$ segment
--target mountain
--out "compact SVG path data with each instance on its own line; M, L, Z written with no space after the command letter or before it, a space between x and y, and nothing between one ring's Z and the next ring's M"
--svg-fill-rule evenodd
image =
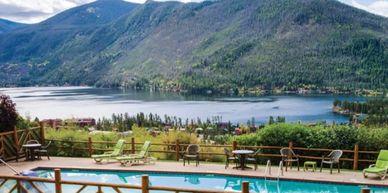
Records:
M27 26L27 24L25 24L14 22L8 20L2 19L0 17L0 34L3 33L17 29Z
M268 89L280 88L290 90L300 87L333 87L345 89L387 89L388 81L388 19L365 12L332 0L221 0L198 3L158 2L148 1L144 4L131 4L119 1L114 2L129 4L125 6L117 6L110 5L110 9L132 7L118 16L99 21L93 21L93 17L79 17L94 4L106 4L107 1L101 1L69 10L35 26L13 32L0 37L0 64L5 70L0 76L0 84L5 85L63 84L83 85L138 87L151 86L164 89L180 89L198 92L210 90L223 92L245 88Z

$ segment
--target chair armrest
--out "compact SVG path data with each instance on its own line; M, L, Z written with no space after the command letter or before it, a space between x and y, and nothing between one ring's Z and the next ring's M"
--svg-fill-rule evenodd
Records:
M107 151L109 152L105 152L102 154L110 154L114 152L112 151Z
M374 165L376 164L373 164L369 165L369 168L376 166Z

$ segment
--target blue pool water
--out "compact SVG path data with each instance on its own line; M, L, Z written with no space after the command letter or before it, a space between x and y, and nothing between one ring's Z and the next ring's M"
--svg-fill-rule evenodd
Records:
M250 181L250 191L258 193L360 193L360 190L363 186L328 183L317 183L297 181L281 180L279 182L271 180L266 180L262 178L239 177L222 175L195 174L179 173L132 172L122 171L106 171L84 170L62 170L62 180L83 181L101 182L110 183L122 183L136 185L141 185L141 176L145 174L149 176L151 186L163 186L187 188L213 190L241 191L241 185L242 181ZM37 170L39 176L43 177L52 178L54 175L52 170ZM373 193L388 193L388 187L370 187ZM80 187L70 186L64 186L65 192L68 193L75 192ZM89 189L85 192L96 192L96 189ZM47 190L54 187L50 185L47 185ZM160 193L163 191L150 191L154 193ZM105 189L106 193L114 190ZM126 192L137 192L133 190L129 190Z

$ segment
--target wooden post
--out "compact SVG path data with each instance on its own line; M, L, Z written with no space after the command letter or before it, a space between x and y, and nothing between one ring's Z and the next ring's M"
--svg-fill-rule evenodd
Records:
M18 161L19 157L19 149L20 151L19 146L19 142L17 134L17 129L15 126L14 129L13 135L14 141L14 146L16 153L16 161Z
M142 178L142 193L149 193L149 179L148 175L143 175Z
M289 141L289 146L288 147L289 149L293 149L293 142L291 141Z
M359 145L357 144L355 144L354 149L354 155L353 166L353 170L358 170L358 166L359 154Z
M289 142L288 148L291 150L293 149L293 143L294 142L290 141ZM292 162L286 162L288 163L284 163L282 164L287 164L286 169L287 172L287 165L289 168L290 166L292 170ZM292 156L290 151L288 154L288 159L291 159Z
M370 189L368 188L362 188L361 191L361 193L370 193Z
M62 193L61 182L61 173L60 169L54 169L55 177L55 192L58 193Z
M88 139L88 149L89 157L91 157L93 152L92 145L92 139L90 136Z
M17 193L22 193L21 183L19 179L16 180L16 185Z
M44 126L43 122L39 122L40 128L40 134L41 140L41 144L45 144L45 137Z
M180 149L179 140L176 140L175 147L175 149L176 153L175 151L176 155L176 161L179 161L180 157L179 152L180 154Z
M237 148L237 141L234 140L232 143L232 150L236 150Z
M242 184L242 193L249 193L249 182L245 181L243 181Z
M135 144L135 139L133 136L131 139L131 153L134 154L136 153Z

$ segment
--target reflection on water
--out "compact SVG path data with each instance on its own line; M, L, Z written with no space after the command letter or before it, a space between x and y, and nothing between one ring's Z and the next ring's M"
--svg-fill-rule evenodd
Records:
M113 183L122 183L134 185L141 185L141 175L148 174L150 181L150 186L163 186L187 188L194 189L223 190L241 192L241 186L243 181L248 181L250 184L250 192L263 193L284 193L288 192L297 193L319 193L323 192L338 193L359 193L361 187L353 185L331 184L288 181L267 180L260 178L245 178L220 175L191 174L173 173L151 173L129 172L98 171L80 170L74 171L70 170L62 170L62 180L68 180L87 181ZM373 187L371 192L378 193L386 193L388 189L378 188ZM53 178L47 174L53 171L41 170L39 175L42 177ZM73 192L70 190L76 190L76 187L72 186L66 188L67 192ZM152 191L158 193L162 191Z
M148 113L156 113L162 116L166 114L172 116L182 117L182 119L199 117L203 119L221 116L223 121L228 121L245 123L254 116L256 122L265 122L269 116L285 116L287 121L295 121L314 122L324 120L330 122L334 121L339 122L347 122L348 118L331 113L331 106L334 99L365 100L361 97L331 96L286 96L236 97L203 96L193 95L182 95L177 93L153 92L101 88L81 87L39 87L37 88L0 88L0 93L4 93L11 96L13 100L17 103L17 109L23 116L37 117L41 119L48 118L95 117L93 118L109 117L114 113L126 113L133 115L140 112Z

